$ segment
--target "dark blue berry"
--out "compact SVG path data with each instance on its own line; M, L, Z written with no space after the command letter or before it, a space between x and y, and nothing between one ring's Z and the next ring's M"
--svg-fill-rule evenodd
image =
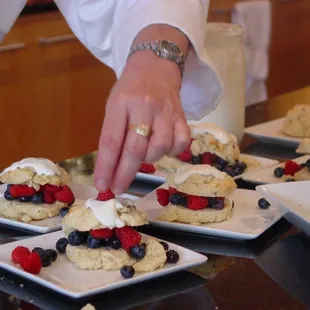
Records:
M228 161L225 160L219 157L216 158L216 163L221 166L224 167L228 165Z
M32 197L32 203L35 204L42 204L44 202L43 195L39 193L38 193L33 196Z
M218 165L220 164L215 164L214 167L219 170L222 171L224 171L226 166Z
M224 208L225 204L225 203L224 199L217 199L217 200L216 204L212 206L214 209L218 210L222 210Z
M47 249L46 251L45 249L45 253L51 257L53 262L56 261L56 260L58 256L58 254L56 250L52 249Z
M123 277L123 278L128 279L133 277L135 272L135 269L131 266L123 266L120 270L120 272Z
M33 248L32 252L35 252L39 254L39 256L41 252L42 254L44 251L44 249L40 247L36 247L34 248Z
M162 245L165 251L169 250L169 246L166 242L162 241L158 242Z
M278 178L281 178L284 174L284 169L281 167L276 167L278 168L274 169L274 176Z
M21 202L31 202L32 200L32 196L21 196L17 199Z
M260 198L258 201L258 206L262 209L268 209L270 207L270 203L264 198Z
M9 201L15 200L15 198L11 196L10 192L8 191L10 190L6 190L4 193L4 198Z
M121 244L120 240L116 237L111 237L113 238L109 239L108 244L112 249L120 249L121 245Z
M201 164L201 158L198 154L198 156L194 156L193 154L192 159L191 161L193 165L196 165Z
M56 243L56 248L59 253L64 253L66 252L66 248L68 244L68 240L65 238L60 238Z
M9 190L12 186L14 184L8 184L7 186L7 190Z
M62 217L66 216L69 210L69 208L68 207L64 207L60 209L59 213L61 216Z
M172 194L169 199L169 202L174 205L179 205L181 201L182 197L182 195L177 193L173 194Z
M132 257L137 260L139 260L143 258L144 258L145 254L146 254L146 250L144 246L136 245L138 246L135 246L130 249L130 253L131 257Z
M310 169L310 160L309 158L306 162L306 166Z
M217 201L217 197L208 197L208 206L212 206L212 208L215 204L216 206Z
M234 177L237 175L238 175L234 169L235 168L229 167L231 166L226 166L224 170L224 172L226 172L229 176Z
M37 254L39 254L42 266L42 267L46 267L50 266L52 262L52 258L49 254L44 251L40 253Z
M178 262L179 260L179 255L176 251L172 250L168 250L166 253L166 259L167 257L166 261L169 263L174 263L174 264Z
M93 237L90 234L87 239L87 246L92 249L98 248L101 247L101 240Z
M237 161L235 165L235 171L237 174L241 174L246 170L247 166L244 162L238 161Z
M182 196L182 197L180 201L179 205L184 207L188 207L188 198L186 196Z
M68 243L73 246L77 246L81 245L85 242L85 238L81 232L77 231L72 231L68 236Z
M292 178L289 178L284 181L286 182L292 182L296 181Z

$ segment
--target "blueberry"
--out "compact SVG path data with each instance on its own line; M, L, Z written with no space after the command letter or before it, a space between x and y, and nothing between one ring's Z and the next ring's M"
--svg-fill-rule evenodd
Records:
M123 277L123 278L127 279L132 278L135 272L135 269L131 266L123 266L120 270L120 272Z
M169 263L177 263L179 260L179 255L176 251L172 250L168 250L166 253L166 257L167 257L166 261Z
M31 202L32 200L32 196L21 196L17 199L21 202Z
M292 178L289 178L284 181L286 182L292 182L296 181Z
M224 170L224 172L226 172L229 176L234 177L237 175L237 174L234 169L235 168L229 167L231 166L226 166Z
M4 193L4 197L5 199L10 201L15 200L15 198L11 196L10 192L8 191L10 190L6 190Z
M270 203L264 198L260 198L258 201L258 206L262 209L268 209L270 207Z
M56 261L56 260L58 256L58 254L56 250L52 249L47 249L46 251L45 249L45 253L51 257L53 262Z
M87 239L87 246L92 249L98 248L101 247L101 240L93 237L90 234Z
M219 170L222 171L224 171L226 166L218 165L220 164L215 164L214 167Z
M241 174L246 170L247 166L244 162L238 161L237 161L235 165L235 171L239 174Z
M276 167L278 168L274 169L274 176L278 178L281 178L284 174L284 169L281 167Z
M228 165L228 161L225 160L220 157L217 157L216 159L216 163L221 166L223 166L223 167Z
M217 210L221 210L223 209L225 205L225 201L222 199L218 199L215 205L212 206L213 208Z
M179 205L184 207L188 207L188 198L186 196L182 196L182 197L180 201Z
M46 267L50 266L52 262L52 258L49 254L44 251L40 253L37 254L39 254L42 266L42 267Z
M9 190L12 186L14 184L7 184L7 190Z
M69 210L69 208L68 207L64 207L60 209L59 213L61 216L62 217L66 216Z
M201 164L201 158L198 154L198 156L194 156L193 154L192 159L191 161L193 165L196 165Z
M68 236L68 243L73 246L77 246L82 245L85 241L85 239L82 233L78 231L72 231Z
M119 239L116 237L111 237L113 238L109 239L108 245L113 249L117 250L118 249L121 247L121 243Z
M39 193L38 193L33 196L32 197L32 203L35 204L42 204L44 202L43 195Z
M306 166L310 169L310 160L309 158L306 162Z
M35 252L39 254L39 255L44 252L44 249L40 247L36 247L34 248L33 248L32 252Z
M60 238L56 243L56 248L59 253L64 253L66 252L66 248L68 244L68 240L65 238Z
M216 205L217 201L217 197L208 197L208 206L212 206Z
M162 241L158 242L162 245L165 251L169 250L169 246L166 242Z
M130 255L135 259L139 260L143 258L144 258L145 254L146 254L146 250L144 246L137 245L137 246L132 247L130 250Z
M177 193L176 194L172 194L169 199L169 202L174 205L179 205L181 201L182 197L182 195Z

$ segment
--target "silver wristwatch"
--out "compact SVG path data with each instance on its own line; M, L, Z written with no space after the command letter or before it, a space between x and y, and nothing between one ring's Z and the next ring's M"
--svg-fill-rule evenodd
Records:
M156 42L152 42L140 43L132 47L129 53L129 57L133 54L139 51L147 50L151 50L159 57L175 62L178 66L181 72L181 75L183 75L185 57L184 54L177 45L169 41L165 40L157 40Z

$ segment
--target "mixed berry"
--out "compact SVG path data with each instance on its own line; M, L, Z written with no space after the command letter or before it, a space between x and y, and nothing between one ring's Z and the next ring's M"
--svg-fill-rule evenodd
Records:
M259 208L264 209L268 209L270 207L270 203L264 198L260 198L258 201L258 204Z
M182 206L192 210L200 210L208 208L214 208L212 209L222 210L225 206L225 197L206 197L190 195L183 193L179 192L175 189L171 187L167 189L160 188L156 190L157 200L161 206L167 206L169 203L173 205Z
M294 161L290 160L286 161L284 165L284 167L278 167L274 169L274 176L278 178L282 178L284 176L291 176L292 178L287 177L286 182L290 182L294 181L294 178L293 178L295 174L304 168L307 167L310 172L310 160L309 158L306 162L299 164Z

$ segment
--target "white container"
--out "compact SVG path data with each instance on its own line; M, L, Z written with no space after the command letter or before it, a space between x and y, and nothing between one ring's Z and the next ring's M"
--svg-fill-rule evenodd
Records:
M227 131L234 134L240 143L244 133L245 119L245 105L246 83L246 62L242 38L243 32L241 27L235 24L223 23L207 23L207 30L205 40L205 46L222 80L224 87L223 96L216 110L203 118L198 122L212 122L223 128ZM188 123L197 123L192 121Z

